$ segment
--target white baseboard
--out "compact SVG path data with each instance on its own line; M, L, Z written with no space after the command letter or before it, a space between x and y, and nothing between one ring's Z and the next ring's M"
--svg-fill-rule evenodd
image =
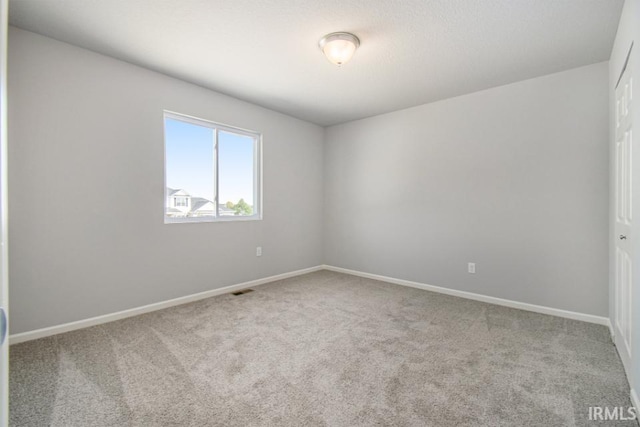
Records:
M224 287L139 307L68 323L21 333L10 335L9 344L15 344L114 321L134 316L231 292L313 272L323 269L415 288L488 303L545 314L604 325L611 328L610 322L608 318L569 311L514 301L463 291L456 290L373 274L327 265L322 265L281 274Z
M327 265L323 265L324 269L328 270L352 275L386 282L394 284L416 288L449 295L479 301L523 310L550 315L593 323L607 326L611 329L610 320L606 317L598 316L531 304L494 297L436 286L400 279L394 278L338 267Z
M638 395L634 389L631 389L631 402L633 406L634 406L639 417L640 417L640 400L638 396Z
M232 285L169 300L108 314L36 330L10 335L9 340L10 345L37 339L114 321L170 307L200 300L219 295L233 292L239 290L305 274L317 271L322 270L324 266L317 266L309 268L303 269Z
M608 325L609 325L610 334L613 342L615 343L615 333L613 323L610 318L609 321Z

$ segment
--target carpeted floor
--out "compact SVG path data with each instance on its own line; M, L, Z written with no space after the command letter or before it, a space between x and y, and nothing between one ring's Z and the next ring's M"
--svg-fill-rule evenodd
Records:
M225 295L99 326L10 347L10 422L12 426L475 426L588 426L588 406L629 406L629 386L606 327L472 301L326 271L322 271L254 288L254 292L239 296ZM605 425L638 425L631 421Z

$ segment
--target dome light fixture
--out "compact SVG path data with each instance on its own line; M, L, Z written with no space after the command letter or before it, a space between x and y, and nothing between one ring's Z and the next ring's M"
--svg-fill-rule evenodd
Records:
M346 32L335 32L326 35L320 39L319 46L329 61L339 66L349 61L352 57L360 44L360 40L353 34Z

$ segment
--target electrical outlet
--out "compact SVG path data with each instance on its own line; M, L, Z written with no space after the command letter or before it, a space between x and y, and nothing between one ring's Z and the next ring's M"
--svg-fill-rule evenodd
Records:
M258 246L257 248L256 246L256 256L258 257L262 256L262 247Z
M474 263L468 263L468 273L473 274L477 273L476 272L476 264Z

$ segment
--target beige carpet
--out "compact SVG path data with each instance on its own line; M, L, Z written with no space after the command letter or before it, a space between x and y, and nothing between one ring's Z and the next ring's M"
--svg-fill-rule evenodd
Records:
M605 327L476 302L326 271L256 287L254 292L239 296L225 295L124 320L13 346L10 350L10 421L12 426L467 426L567 426L604 425L588 421L588 406L629 406L629 389L617 354ZM630 421L605 425L638 425Z

